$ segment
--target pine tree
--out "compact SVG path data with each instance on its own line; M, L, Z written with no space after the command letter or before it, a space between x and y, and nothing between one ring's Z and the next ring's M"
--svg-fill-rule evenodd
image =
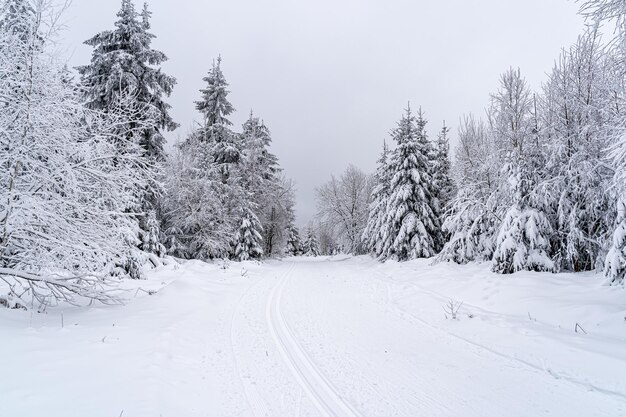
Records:
M385 221L389 226L389 230L383 238L382 253L383 258L394 258L402 261L422 257L430 257L436 254L440 237L440 224L437 215L437 210L429 160L431 149L425 134L425 120L421 117L417 121L408 107L406 113L392 132L392 136L398 146L392 153L389 168L392 173Z
M271 141L271 132L263 122L251 113L249 119L244 123L240 141L242 149L242 156L239 169L241 173L242 184L247 193L248 198L255 204L258 217L263 227L264 253L268 256L275 254L282 254L287 237L287 228L294 218L293 209L294 203L292 183L285 180L282 176L277 157L270 151Z
M616 224L610 249L606 257L604 268L604 273L609 284L623 284L626 280L626 201L622 198L618 203L618 215Z
M449 205L456 192L456 188L451 175L451 163L449 155L449 137L450 128L446 127L445 122L437 138L435 146L435 158L433 166L433 178L434 186L441 210L444 211Z
M128 211L144 213L140 218L142 234L149 234L156 224L149 225L148 213L157 209L157 198L163 192L160 181L156 177L157 167L166 160L163 131L173 131L177 126L169 114L170 106L163 100L170 95L176 82L175 78L164 74L159 66L168 59L162 52L152 49L151 44L155 36L149 32L151 14L145 4L141 13L137 12L132 0L122 0L121 8L117 15L118 19L115 23L115 29L99 33L84 43L94 48L90 64L78 67L88 108L106 112L114 111L122 102L127 105L127 120L119 125L116 139L118 146L125 147L124 142L131 140L139 143L142 166L155 168L141 170L148 175L147 186L136 190L139 198L139 207L128 208ZM151 248L140 245L146 252ZM139 242L151 239L142 237Z
M212 67L207 76L203 78L207 85L204 89L200 90L202 95L202 99L196 103L196 109L202 113L204 120L204 125L202 131L201 139L212 147L211 151L215 162L220 164L231 164L239 162L241 155L241 150L236 141L236 137L229 127L233 124L227 117L235 110L227 97L229 93L228 85L221 69L221 57L218 57L216 64L214 61ZM224 165L225 175L227 175L228 169Z
M549 238L552 232L552 227L543 209L541 199L536 196L535 189L541 178L537 168L541 166L541 154L537 138L533 135L531 112L532 99L519 70L510 69L501 76L501 87L498 93L492 97L493 103L492 124L495 128L496 142L506 154L506 169L508 173L508 180L510 187L510 202L497 237L492 269L495 272L507 274L522 270L553 271L555 267L550 255L551 248Z
M166 165L166 193L163 198L164 228L168 253L186 259L198 259L207 260L226 257L230 254L231 243L239 226L236 213L228 200L231 193L230 184L222 182L221 168L215 162L208 146L200 137L200 132L193 132L184 143L177 147Z
M231 123L228 117L234 110L228 99L227 84L220 67L221 59L218 63L214 64L208 76L204 78L208 86L201 91L202 100L196 103L196 107L202 114L204 121L203 126L190 134L186 140L177 147L177 151L168 162L167 193L164 198L165 224L169 252L185 258L202 259L210 259L229 256L237 233L241 225L241 207L250 207L250 191L245 185L248 180L241 168L241 146L234 141L236 134L230 130ZM233 150L222 152L229 147Z
M385 141L383 145L383 150L378 161L378 165L374 180L375 180L375 185L372 191L371 200L368 216L368 221L362 236L362 240L367 249L377 257L382 255L382 247L383 237L388 233L384 230L388 226L385 218L391 178L391 174L388 164L390 151Z
M311 256L315 257L320 256L320 251L319 242L313 228L309 228L307 235L306 240L303 247L303 254L306 256Z
M302 254L303 243L302 242L299 234L299 230L294 226L289 226L287 232L288 236L285 251L286 254L292 256L297 256Z
M139 105L132 120L140 122L147 119L155 123L143 126L140 143L145 152L146 157L159 161L165 160L163 130L174 130L177 126L169 115L170 105L164 102L164 98L170 95L176 82L174 78L163 73L158 66L167 61L167 57L161 52L151 48L151 43L155 36L149 32L151 14L145 4L142 13L137 13L132 0L122 0L122 4L114 30L101 32L84 43L94 48L90 64L78 68L85 90L88 108L107 111L114 107L121 95L131 95Z
M262 228L258 219L254 213L249 209L242 209L242 217L240 226L235 237L235 245L234 256L237 261L242 261L259 258L263 255L261 232Z

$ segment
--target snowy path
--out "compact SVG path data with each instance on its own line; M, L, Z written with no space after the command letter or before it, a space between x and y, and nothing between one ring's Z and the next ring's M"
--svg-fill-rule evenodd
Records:
M515 281L467 278L466 286L459 272L485 274L483 267L429 266L419 263L380 265L366 258L292 259L280 262L233 264L226 270L194 261L175 271L161 271L143 286L163 287L157 295L140 297L124 307L64 310L65 327L59 327L60 310L41 315L0 310L0 337L14 342L0 344L0 363L11 377L0 379L0 417L55 416L125 417L235 416L250 417L414 417L418 416L511 417L559 416L576 417L626 417L626 341L617 321L604 329L602 319L592 334L585 337L542 321L523 320L527 307L542 315L541 305L550 311L558 306L556 296L547 301L526 297L518 286L541 285L548 275L521 276ZM468 305L459 321L445 320L440 304L451 296L464 297ZM596 304L582 305L580 315L567 309L558 320L582 320L593 312ZM613 300L613 293L607 290L598 306ZM548 287L528 288L532 292L549 292ZM506 299L507 294L519 302L520 307ZM565 299L571 294L560 289L558 293ZM73 396L69 408L67 393Z
M289 279L289 274L293 269L292 267L279 281L272 290L267 303L267 320L270 331L278 349L285 363L290 369L293 375L309 398L324 417L357 417L362 416L352 406L343 400L331 383L326 379L294 337L286 322L281 310L281 303L284 289Z

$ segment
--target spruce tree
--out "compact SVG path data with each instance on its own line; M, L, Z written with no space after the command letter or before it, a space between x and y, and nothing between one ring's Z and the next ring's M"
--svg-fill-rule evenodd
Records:
M493 272L508 274L522 270L553 271L555 266L550 256L551 249L549 237L552 233L552 227L543 209L543 203L536 193L537 185L541 180L539 171L542 167L542 156L539 143L537 126L533 123L531 111L532 100L524 79L519 70L510 69L501 76L501 88L492 98L492 123L495 127L494 134L506 161L505 169L507 173L510 192L509 205L498 233L492 267Z
M447 209L452 199L456 193L456 188L451 175L451 163L449 153L449 136L450 128L446 127L445 122L438 136L435 145L435 157L433 169L433 180L437 198L439 202L440 209L443 213Z
M390 229L383 235L382 254L383 258L393 258L402 261L415 258L430 257L436 254L440 238L440 223L438 218L429 158L431 149L424 130L426 122L421 116L417 121L408 107L406 113L391 134L397 145L391 156L389 167L392 174L385 220Z
M177 151L170 160L168 166L168 187L164 205L168 214L165 219L168 251L187 258L203 259L230 256L239 229L243 221L241 207L250 207L250 191L246 185L250 178L245 175L241 165L241 146L233 140L238 136L229 129L232 124L228 117L234 110L228 99L228 85L220 67L221 59L217 59L205 80L207 88L201 90L202 99L196 103L196 108L201 112L204 121L202 126L188 136L186 140L177 147Z
M277 253L281 254L286 241L287 228L293 219L293 201L290 182L283 181L277 157L269 150L272 141L270 129L258 118L251 113L249 119L244 123L240 141L242 152L240 164L241 177L243 186L247 193L247 198L251 200L258 209L255 210L263 228L264 253L268 256Z
M604 273L609 284L624 284L626 275L626 200L622 198L618 202L618 215L610 249L606 257L604 268Z
M142 235L148 234L153 237L140 236L140 242L147 242L161 233L153 229L159 225L149 220L149 212L159 209L157 199L162 193L161 183L157 178L158 166L166 160L163 132L174 130L177 126L169 114L170 106L163 100L171 95L176 79L163 73L159 66L167 60L166 55L150 46L155 37L150 31L150 13L146 4L139 14L131 0L122 0L121 8L117 15L118 19L115 23L115 29L102 32L84 42L93 48L91 60L89 64L77 68L80 74L87 107L91 109L106 112L116 111L122 105L126 114L126 120L119 125L116 133L118 145L123 148L128 141L137 142L140 146L140 165L136 168L145 174L148 186L137 190L140 207L129 207L128 211L144 213L140 217ZM139 244L143 250L148 251L159 246Z
M237 261L242 261L259 258L263 255L262 242L262 238L259 232L262 229L257 217L250 209L244 208L241 218L241 223L235 237L235 245L234 256Z
M300 237L297 227L293 226L289 226L287 232L288 236L285 251L286 255L297 256L302 254L303 244Z
M362 236L362 240L367 249L376 256L381 256L383 237L387 234L384 229L388 226L385 218L391 178L391 174L388 163L390 151L385 141L383 145L383 150L379 159L377 170L375 176L375 185L372 192L367 224Z
M155 36L149 32L151 14L145 4L141 13L137 12L132 0L122 0L121 8L117 15L118 19L115 23L115 29L101 32L84 43L94 48L90 64L78 67L89 108L98 110L109 111L117 105L121 98L132 97L135 105L133 114L129 118L129 122L142 128L140 143L145 152L146 157L156 161L161 161L165 159L163 131L170 131L178 127L169 114L170 105L164 101L164 97L169 97L176 82L175 78L164 74L159 66L167 60L166 55L150 46Z
M318 239L312 227L308 229L306 240L303 247L303 254L306 256L311 256L315 257L320 256L320 247Z
M229 128L233 123L227 117L235 110L227 97L229 93L228 84L221 69L221 55L213 65L207 76L203 78L207 85L205 88L200 90L202 97L200 101L196 102L196 109L203 115L204 123L201 133L201 140L209 145L215 162L223 165L225 177L228 172L226 164L231 164L239 162L241 155L241 150L237 143L236 136Z

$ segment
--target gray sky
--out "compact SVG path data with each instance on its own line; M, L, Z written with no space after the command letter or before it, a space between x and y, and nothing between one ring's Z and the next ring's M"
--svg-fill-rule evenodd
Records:
M453 130L453 141L459 118L470 111L482 115L489 93L497 89L499 75L510 66L519 66L533 88L539 88L562 47L569 46L583 29L582 19L576 15L578 4L567 0L306 0L151 0L153 34L158 35L153 45L167 54L170 59L163 69L178 79L178 85L169 101L173 106L172 115L182 126L169 137L171 142L186 134L198 116L193 104L213 59L220 53L223 58L222 67L231 89L230 99L237 111L232 120L238 129L253 108L273 132L273 147L286 173L297 182L297 207L299 223L306 223L315 213L315 187L328 180L332 173L339 175L350 162L367 171L373 172L384 139L401 115L409 99L414 107L422 106L428 119L431 136L436 134L444 119ZM75 0L65 17L68 28L64 36L72 66L87 63L92 50L81 43L99 31L112 28L121 0Z

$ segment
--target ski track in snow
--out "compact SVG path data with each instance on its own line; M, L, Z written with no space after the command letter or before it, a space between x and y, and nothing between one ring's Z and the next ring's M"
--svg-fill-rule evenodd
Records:
M392 312L399 317L419 325L426 326L449 337L504 359L514 361L527 368L544 373L547 373L555 379L562 379L572 384L608 395L623 398L626 402L626 393L600 386L589 381L580 379L570 375L562 371L556 371L545 365L540 365L513 355L507 354L490 347L444 329L425 320L401 308L397 302L393 295L393 284L386 281L379 276L375 277L387 286L387 295L389 306ZM424 295L439 299L442 303L450 299L438 293L424 289L417 285L411 285L411 288L419 292ZM494 313L468 303L467 306L471 306L474 311L479 311L483 314L498 315Z
M330 381L320 371L306 352L294 337L282 313L281 304L284 289L294 268L292 263L286 272L281 276L268 297L266 308L266 319L273 339L285 363L308 397L322 415L326 417L364 417L358 411L342 398Z
M124 416L307 417L454 417L534 417L546 415L576 417L626 417L626 396L620 375L626 367L617 338L620 331L604 332L608 336L568 338L564 332L538 331L529 336L519 332L545 325L523 320L498 304L480 303L480 294L489 288L470 286L478 295L467 304L480 321L444 321L439 310L450 289L443 284L457 278L420 265L377 264L368 258L300 258L242 265L250 272L245 277L236 270L223 270L215 265L193 262L152 275L152 280L140 283L161 289L156 295L139 298L127 306L66 310L65 327L59 327L59 311L32 317L26 312L1 311L2 337L15 342L1 346L0 357L12 359L2 365L12 377L0 382L0 417L27 417L42 415L53 417L110 417L124 411ZM544 276L538 275L530 282L533 293L543 288L560 293L569 287L542 287ZM559 306L548 291L544 311L553 311ZM502 289L516 296L515 281L502 281ZM582 292L579 299L585 311L596 309ZM587 341L561 352L571 340ZM612 292L597 297L602 307ZM65 392L74 393L69 410ZM96 378L85 378L85 369L91 369ZM623 314L619 307L607 312L618 311L621 327Z

